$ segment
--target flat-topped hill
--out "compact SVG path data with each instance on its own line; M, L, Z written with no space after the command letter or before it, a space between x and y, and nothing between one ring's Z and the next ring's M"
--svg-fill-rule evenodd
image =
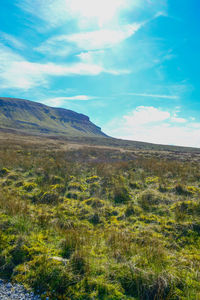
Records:
M22 99L10 98L6 98L0 97L0 127L7 129L13 129L23 131L29 133L57 135L63 135L79 137L84 136L95 137L102 136L106 136L101 130L101 128L97 126L90 121L89 117L71 110L60 108L53 108L40 103Z

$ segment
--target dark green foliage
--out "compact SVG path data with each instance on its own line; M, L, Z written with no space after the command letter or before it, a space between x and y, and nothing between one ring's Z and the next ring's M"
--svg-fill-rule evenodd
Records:
M79 197L79 193L78 193L74 191L70 192L68 192L66 193L66 197L70 199L76 199L76 201Z
M89 217L89 220L92 224L96 225L100 223L101 223L101 218L99 214L97 213L95 213Z
M10 255L11 255L13 264L16 265L24 263L27 260L29 256L28 251L26 249L26 241L24 241L22 237L19 237L16 242L12 249L11 248Z
M129 217L135 214L136 212L134 208L134 205L130 204L132 205L127 206L126 210L125 211L125 216L128 217Z
M78 251L73 254L71 259L72 269L75 274L83 275L87 272L89 271L88 268L88 264L85 256L82 252Z
M105 204L103 201L97 198L90 198L86 200L85 199L85 203L93 208L100 208L104 206Z
M29 192L36 188L37 186L35 183L31 182L28 182L24 183L24 184L23 188L27 191Z
M61 246L61 253L62 257L66 258L70 258L70 257L75 250L79 248L80 244L80 239L75 230L67 230L66 234L65 239L62 240L60 244Z
M2 168L0 171L0 177L3 177L7 175L7 173L8 175L10 171L6 168Z
M116 187L114 191L114 200L116 204L124 203L122 204L124 204L130 201L131 199L131 197L128 190L125 186L121 186L123 187Z
M161 198L159 194L156 191L152 190L147 190L143 192L140 196L138 200L139 203L142 207L143 208L147 210L150 210L152 205L157 205L161 202Z
M140 189L142 186L142 184L138 182L130 182L129 184L132 189Z
M63 268L61 264L50 260L45 256L38 256L32 261L28 264L30 269L30 273L26 277L26 282L31 284L35 291L41 293L45 292L47 296L50 290L54 291L50 294L54 297L57 295L63 295L69 293L68 288L74 285L76 281L75 277L69 269ZM22 279L24 277L17 275L17 277ZM21 270L16 270L19 271Z
M57 192L52 192L52 191L50 192L46 192L42 194L40 198L40 202L46 204L56 204L58 203L60 199L59 194L55 193Z
M186 196L190 194L190 192L186 190L182 184L177 184L174 189L176 193L176 194L181 195L185 195Z

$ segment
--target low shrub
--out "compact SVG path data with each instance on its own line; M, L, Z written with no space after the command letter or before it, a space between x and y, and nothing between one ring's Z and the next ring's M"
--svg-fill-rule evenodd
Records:
M70 191L66 193L65 196L67 198L71 199L75 199L75 200L79 199L80 195L80 192L74 191Z
M134 181L136 182L130 182L129 184L132 190L133 189L141 189L142 187L142 183L140 182Z
M166 197L157 191L155 190L150 189L146 190L139 195L137 200L138 200L139 205L145 210L151 210L151 208L155 206L159 206L161 204L166 203L164 204L169 204L170 202L170 200Z
M88 221L94 225L96 225L102 223L102 219L99 213L95 212L94 214L90 215L88 220L90 220Z
M83 275L87 272L89 272L89 264L87 260L86 256L83 252L79 251L75 251L77 252L74 252L70 260L71 266L72 264L72 269L75 274Z
M68 267L64 267L60 261L50 260L47 256L41 255L36 257L29 262L19 266L15 270L16 274L14 277L14 279L27 285L33 287L36 292L41 294L45 292L45 294L53 299L59 299L56 297L65 297L65 294L69 296L70 292L70 287L74 285L79 279L73 274ZM29 272L25 272L28 268Z
M47 204L57 204L62 200L58 193L51 191L47 192L44 192L41 196L39 200L40 203Z
M180 195L187 196L191 194L191 192L186 189L182 184L177 184L174 189L175 193L178 195Z
M99 177L95 175L94 176L88 177L86 180L87 183L94 183L99 181Z
M70 257L75 251L76 250L80 247L81 241L80 243L80 238L76 231L74 230L67 230L65 234L65 238L60 242L61 249L61 253L62 257L66 258L70 258Z
M81 184L77 182L70 182L68 186L68 190L70 191L73 190L77 190L81 192L83 192L85 189L85 187Z
M64 194L66 190L66 187L62 184L53 184L55 185L51 185L50 188L52 191L62 194Z
M104 201L97 198L90 198L86 200L85 199L84 203L92 207L93 208L100 208L104 206L105 205Z
M2 168L0 171L0 177L3 177L9 174L10 172L11 171L6 168Z
M37 188L37 184L33 182L25 182L23 185L23 187L25 190L29 192L36 188Z
M135 214L135 212L134 205L132 204L130 205L128 205L125 211L125 216L128 217L129 217Z
M15 180L15 182L18 178L19 177L18 174L17 174L13 172L14 173L9 173L9 176L8 174L7 179L11 180Z
M63 178L62 178L59 176L53 175L50 179L51 184L53 185L62 184L63 182Z
M114 202L117 204L124 204L130 201L131 199L131 197L128 190L125 186L121 187L115 187L114 191L113 192L114 196L113 194Z

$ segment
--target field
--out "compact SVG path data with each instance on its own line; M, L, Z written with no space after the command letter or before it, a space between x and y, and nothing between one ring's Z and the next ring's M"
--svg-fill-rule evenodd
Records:
M196 300L200 299L200 149L164 146L106 139L83 139L65 140L61 138L19 135L13 132L1 132L0 137L0 278L9 279L23 284L41 295L42 299L66 299L161 300Z

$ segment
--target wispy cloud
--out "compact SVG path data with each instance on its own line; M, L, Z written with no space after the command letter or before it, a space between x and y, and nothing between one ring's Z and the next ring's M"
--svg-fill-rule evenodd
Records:
M25 45L18 39L12 35L0 31L0 42L1 42L8 45L9 46L19 49L21 49L25 48Z
M120 43L126 39L130 37L142 27L145 23L134 23L132 24L125 25L112 29L103 29L95 31L83 32L67 35L61 35L53 37L49 39L38 47L36 50L43 53L47 53L51 55L55 55L66 56L71 53L76 53L76 52L93 50L106 49L111 48L116 45Z
M56 97L46 99L43 101L42 102L42 103L52 106L56 107L59 106L63 105L66 101L87 101L96 99L96 97L94 97L86 95L76 95L72 96Z
M78 26L82 28L89 27L100 27L110 25L110 23L115 24L119 23L119 18L121 14L125 11L132 9L136 9L141 6L141 5L144 0L108 0L110 1L104 0L66 0L37 0L33 1L25 0L18 0L18 6L25 11L34 16L41 19L45 22L48 27L57 27L65 23L70 21L75 20Z
M115 75L119 75L125 71L123 70L111 69L107 69L99 65L90 63L78 62L71 63L65 64L57 64L50 62L41 64L43 63L30 62L7 47L3 45L0 45L0 70L1 88L8 88L29 89L36 86L41 86L48 85L49 76L64 76L85 75L96 76L102 73L106 73Z
M178 123L185 123L188 121L184 118L172 117L171 120L171 122Z
M127 95L134 96L144 97L157 98L169 99L173 99L175 100L179 99L179 96L175 95L170 95L154 94L138 93L127 93Z
M48 100L62 100L60 101L68 100L66 101L71 100L87 101L90 100L95 99L95 97L93 97L85 95L76 95L76 96L60 97L58 97L50 99Z
M105 123L103 130L108 134L112 136L125 139L141 141L164 144L178 145L187 146L200 147L200 123L194 122L190 117L186 119L181 117L177 116L177 108L173 111L169 111L161 109L157 107L149 106L139 106L128 114L119 119L114 119L106 125Z
M82 64L92 64L96 74L107 73L114 75L136 73L142 70L150 68L161 61L160 56L154 45L152 45L142 39L139 43L133 43L130 38L146 24L156 18L164 15L166 8L166 0L153 2L144 0L83 0L51 0L47 1L43 0L36 0L31 2L28 0L16 0L21 8L33 18L33 23L38 25L39 31L53 28L58 30L51 31L48 38L34 49L48 57L52 60L56 58L63 59L64 65L67 59L73 61L78 58ZM43 25L38 19L36 23L35 18L43 20ZM130 18L130 13L135 16ZM107 52L99 52L104 49ZM63 34L55 34L58 32Z

